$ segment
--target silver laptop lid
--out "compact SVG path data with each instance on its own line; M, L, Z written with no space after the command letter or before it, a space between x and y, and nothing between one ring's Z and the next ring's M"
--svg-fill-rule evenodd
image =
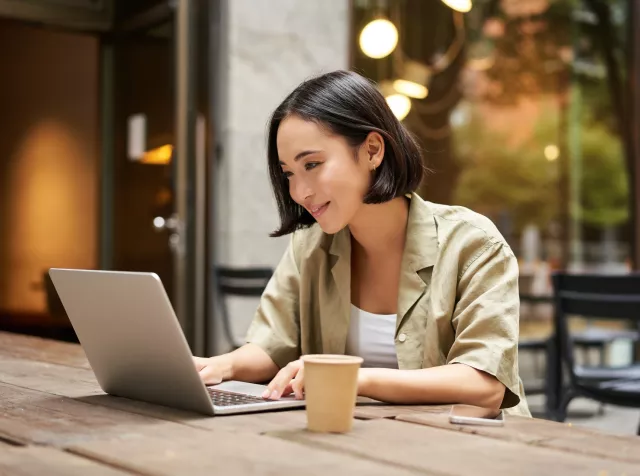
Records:
M153 273L121 272L62 269L52 268L49 273L52 280L100 386L107 393L114 395L207 414L213 414L212 402L193 364L191 352L164 288L158 276Z

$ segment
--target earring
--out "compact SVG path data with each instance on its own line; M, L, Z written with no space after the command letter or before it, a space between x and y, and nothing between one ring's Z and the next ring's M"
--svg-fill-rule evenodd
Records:
M377 166L376 165L374 162L373 167L373 171L375 171Z

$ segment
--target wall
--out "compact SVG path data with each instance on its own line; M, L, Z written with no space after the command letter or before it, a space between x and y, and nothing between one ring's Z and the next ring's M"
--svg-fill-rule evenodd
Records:
M219 72L223 75L216 102L221 145L220 166L216 176L217 204L214 238L218 262L235 266L276 265L286 247L287 239L272 239L267 235L278 226L278 216L266 173L266 124L271 113L293 88L306 78L325 72L349 67L349 0L275 0L267 2L256 2L252 0L223 1L222 21L223 27ZM231 313L238 336L243 334L252 318L256 303L239 304L231 302Z
M17 313L38 313L46 310L45 294L42 288L42 274L50 267L93 268L97 262L98 75L98 40L88 36L47 30L8 21L0 21L0 58L2 71L0 85L0 310Z

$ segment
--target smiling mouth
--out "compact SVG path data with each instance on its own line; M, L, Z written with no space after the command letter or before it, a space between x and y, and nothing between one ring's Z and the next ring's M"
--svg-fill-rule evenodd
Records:
M310 207L308 210L314 218L316 218L323 214L324 212L328 207L330 202L328 202L320 206Z

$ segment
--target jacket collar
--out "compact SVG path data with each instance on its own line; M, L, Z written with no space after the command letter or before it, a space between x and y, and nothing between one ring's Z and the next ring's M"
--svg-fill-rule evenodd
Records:
M417 194L413 193L410 197L410 202L405 247L402 258L396 329L396 333L408 312L426 291L428 281L421 276L420 272L434 265L438 254L437 228L430 204L422 200ZM328 353L344 353L346 346L346 336L348 331L351 307L351 237L348 227L333 235L329 251L331 258L331 270L339 299L335 304L336 320L331 325L323 326L323 352Z

